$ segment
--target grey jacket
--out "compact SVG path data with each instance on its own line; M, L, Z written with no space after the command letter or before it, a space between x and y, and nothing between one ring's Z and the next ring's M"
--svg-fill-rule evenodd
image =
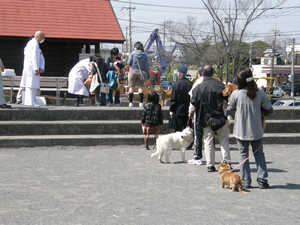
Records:
M140 70L144 73L145 79L145 80L149 79L150 75L149 74L148 63L148 59L146 53L140 50L134 50L130 55L128 61L128 63L130 67L130 72L140 72ZM138 68L140 67L140 69Z
M230 97L229 102L227 109L227 115L236 110L235 117L235 122L234 127L233 134L237 139L250 141L255 140L262 139L264 131L262 126L261 111L262 108L269 113L273 112L272 106L267 96L263 90L259 90L256 92L256 96L252 101L247 95L247 90L242 89L240 90L235 90Z

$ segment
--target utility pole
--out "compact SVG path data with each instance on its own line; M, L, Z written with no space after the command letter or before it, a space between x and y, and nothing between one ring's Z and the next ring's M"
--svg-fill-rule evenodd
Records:
M291 63L292 61L291 70L291 77L292 81L291 90L291 97L294 98L294 83L295 79L294 68L295 61L294 63L295 53L295 38L293 38L292 41L292 58Z
M127 9L129 13L129 22L128 20L129 24L129 49L128 53L130 53L132 50L132 10L135 10L136 8L137 7L132 7L131 0L130 0L129 5L128 7L124 7L121 9Z
M128 54L129 50L129 46L128 43L129 45L128 40L128 27L126 27L126 51Z
M274 33L274 40L272 42L272 60L271 64L272 62L271 67L271 76L273 79L274 75L274 69L275 59L276 45L277 35L279 35L279 30L276 30L275 28Z
M163 27L163 46L165 49L165 45L166 33L166 25L164 20Z

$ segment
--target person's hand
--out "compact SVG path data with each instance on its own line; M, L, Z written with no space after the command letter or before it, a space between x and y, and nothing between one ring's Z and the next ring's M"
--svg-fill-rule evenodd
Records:
M39 70L34 70L34 75L39 75Z
M40 73L44 73L45 71L42 69L40 69Z
M233 120L232 116L230 114L229 116L228 114L227 119L229 122Z
M175 113L171 112L168 114L172 117L174 114Z

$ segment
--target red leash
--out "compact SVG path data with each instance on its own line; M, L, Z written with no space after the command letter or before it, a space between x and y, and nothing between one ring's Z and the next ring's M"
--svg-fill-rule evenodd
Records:
M231 169L231 171L232 171L236 169L241 167L241 165L243 165L250 157L250 153L249 156L246 158L235 167L236 168ZM256 151L255 150L253 154L256 154L254 153L258 152L258 150L260 150L262 146L261 144Z

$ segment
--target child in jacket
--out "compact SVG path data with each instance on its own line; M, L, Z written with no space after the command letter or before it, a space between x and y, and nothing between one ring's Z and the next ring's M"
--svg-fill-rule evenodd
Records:
M149 137L151 134L155 135L155 142L160 132L160 127L163 123L163 118L161 106L159 103L159 95L154 91L148 94L147 102L144 108L141 121L142 125L142 131L143 129L145 147L148 151L149 149Z

